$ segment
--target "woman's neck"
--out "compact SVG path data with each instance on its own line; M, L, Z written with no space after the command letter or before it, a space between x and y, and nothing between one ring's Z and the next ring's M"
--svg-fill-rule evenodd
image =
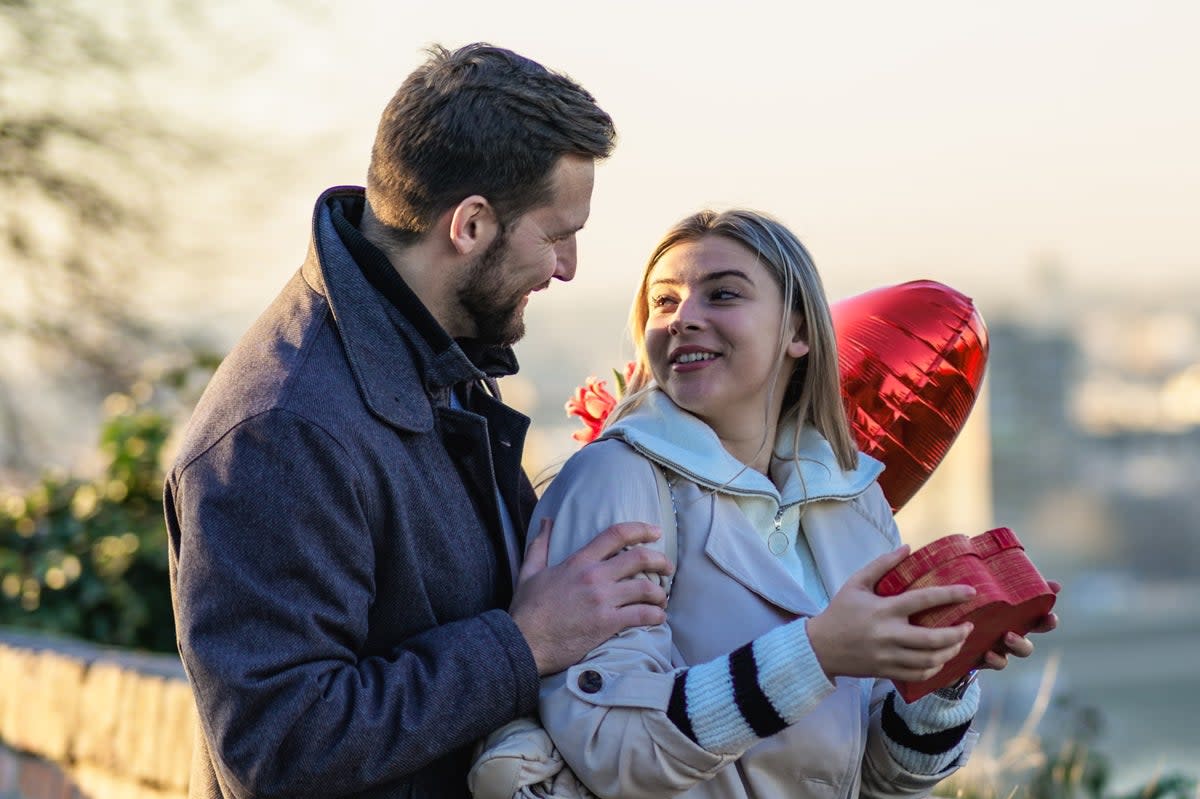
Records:
M718 438L727 452L739 461L751 468L769 477L769 470L777 425L773 422L768 425L747 425L746 429L734 430L723 430L714 428Z

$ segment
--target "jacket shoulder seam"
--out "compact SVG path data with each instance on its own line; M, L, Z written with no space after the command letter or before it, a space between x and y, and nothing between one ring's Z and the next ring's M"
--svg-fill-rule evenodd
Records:
M358 467L343 443L319 422L292 409L274 406L249 415L233 424L205 447L173 470L175 477L174 482L196 463L204 458L216 447L236 431L250 423L272 415L286 415L295 418L321 432L335 447L341 453L343 460L353 469L358 487L365 484Z

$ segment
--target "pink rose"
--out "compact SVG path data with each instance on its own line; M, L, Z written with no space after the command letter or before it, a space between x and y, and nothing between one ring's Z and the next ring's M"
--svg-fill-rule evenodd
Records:
M577 431L571 436L576 440L585 444L594 440L599 434L608 416L617 403L617 399L607 390L606 381L600 380L593 376L588 378L585 385L577 388L575 395L564 404L568 416L578 416L586 425L585 429Z
M625 392L625 388L636 366L635 362L628 362L622 372L613 371L617 389L615 396L607 390L606 381L590 376L584 385L576 389L576 394L566 402L565 407L568 416L578 416L586 425L585 429L574 432L571 437L585 445L596 439L602 429L607 418Z

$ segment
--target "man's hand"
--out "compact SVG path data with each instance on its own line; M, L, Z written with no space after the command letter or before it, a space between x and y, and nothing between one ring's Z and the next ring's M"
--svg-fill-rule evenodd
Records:
M960 651L972 628L970 623L942 628L927 628L911 624L908 617L929 608L966 601L975 595L975 589L967 584L911 590L893 597L880 597L873 592L879 579L909 554L909 547L903 546L870 562L849 578L822 613L808 620L807 629L812 648L825 673L831 680L838 676L885 678L909 681L921 681L932 677Z
M658 527L638 522L621 523L608 528L560 564L547 567L551 521L544 519L539 532L527 550L509 612L530 646L540 675L553 674L574 664L602 642L629 627L654 625L665 622L666 593L650 579L628 579L640 574L670 574L674 569L664 554L638 545L660 539Z

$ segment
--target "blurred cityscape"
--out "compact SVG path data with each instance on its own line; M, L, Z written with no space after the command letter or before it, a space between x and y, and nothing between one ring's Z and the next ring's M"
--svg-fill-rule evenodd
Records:
M1026 314L991 320L990 404L991 481L996 521L1017 530L1042 572L1064 582L1058 608L1063 626L1042 648L1062 658L1054 693L1065 701L1098 711L1098 741L1130 777L1146 778L1160 769L1194 769L1200 762L1200 734L1194 724L1200 701L1200 469L1200 298L1192 295L1139 303L1126 298L1095 300L1063 293ZM1033 669L1021 664L1005 676L1005 685L1021 702L1019 687Z

